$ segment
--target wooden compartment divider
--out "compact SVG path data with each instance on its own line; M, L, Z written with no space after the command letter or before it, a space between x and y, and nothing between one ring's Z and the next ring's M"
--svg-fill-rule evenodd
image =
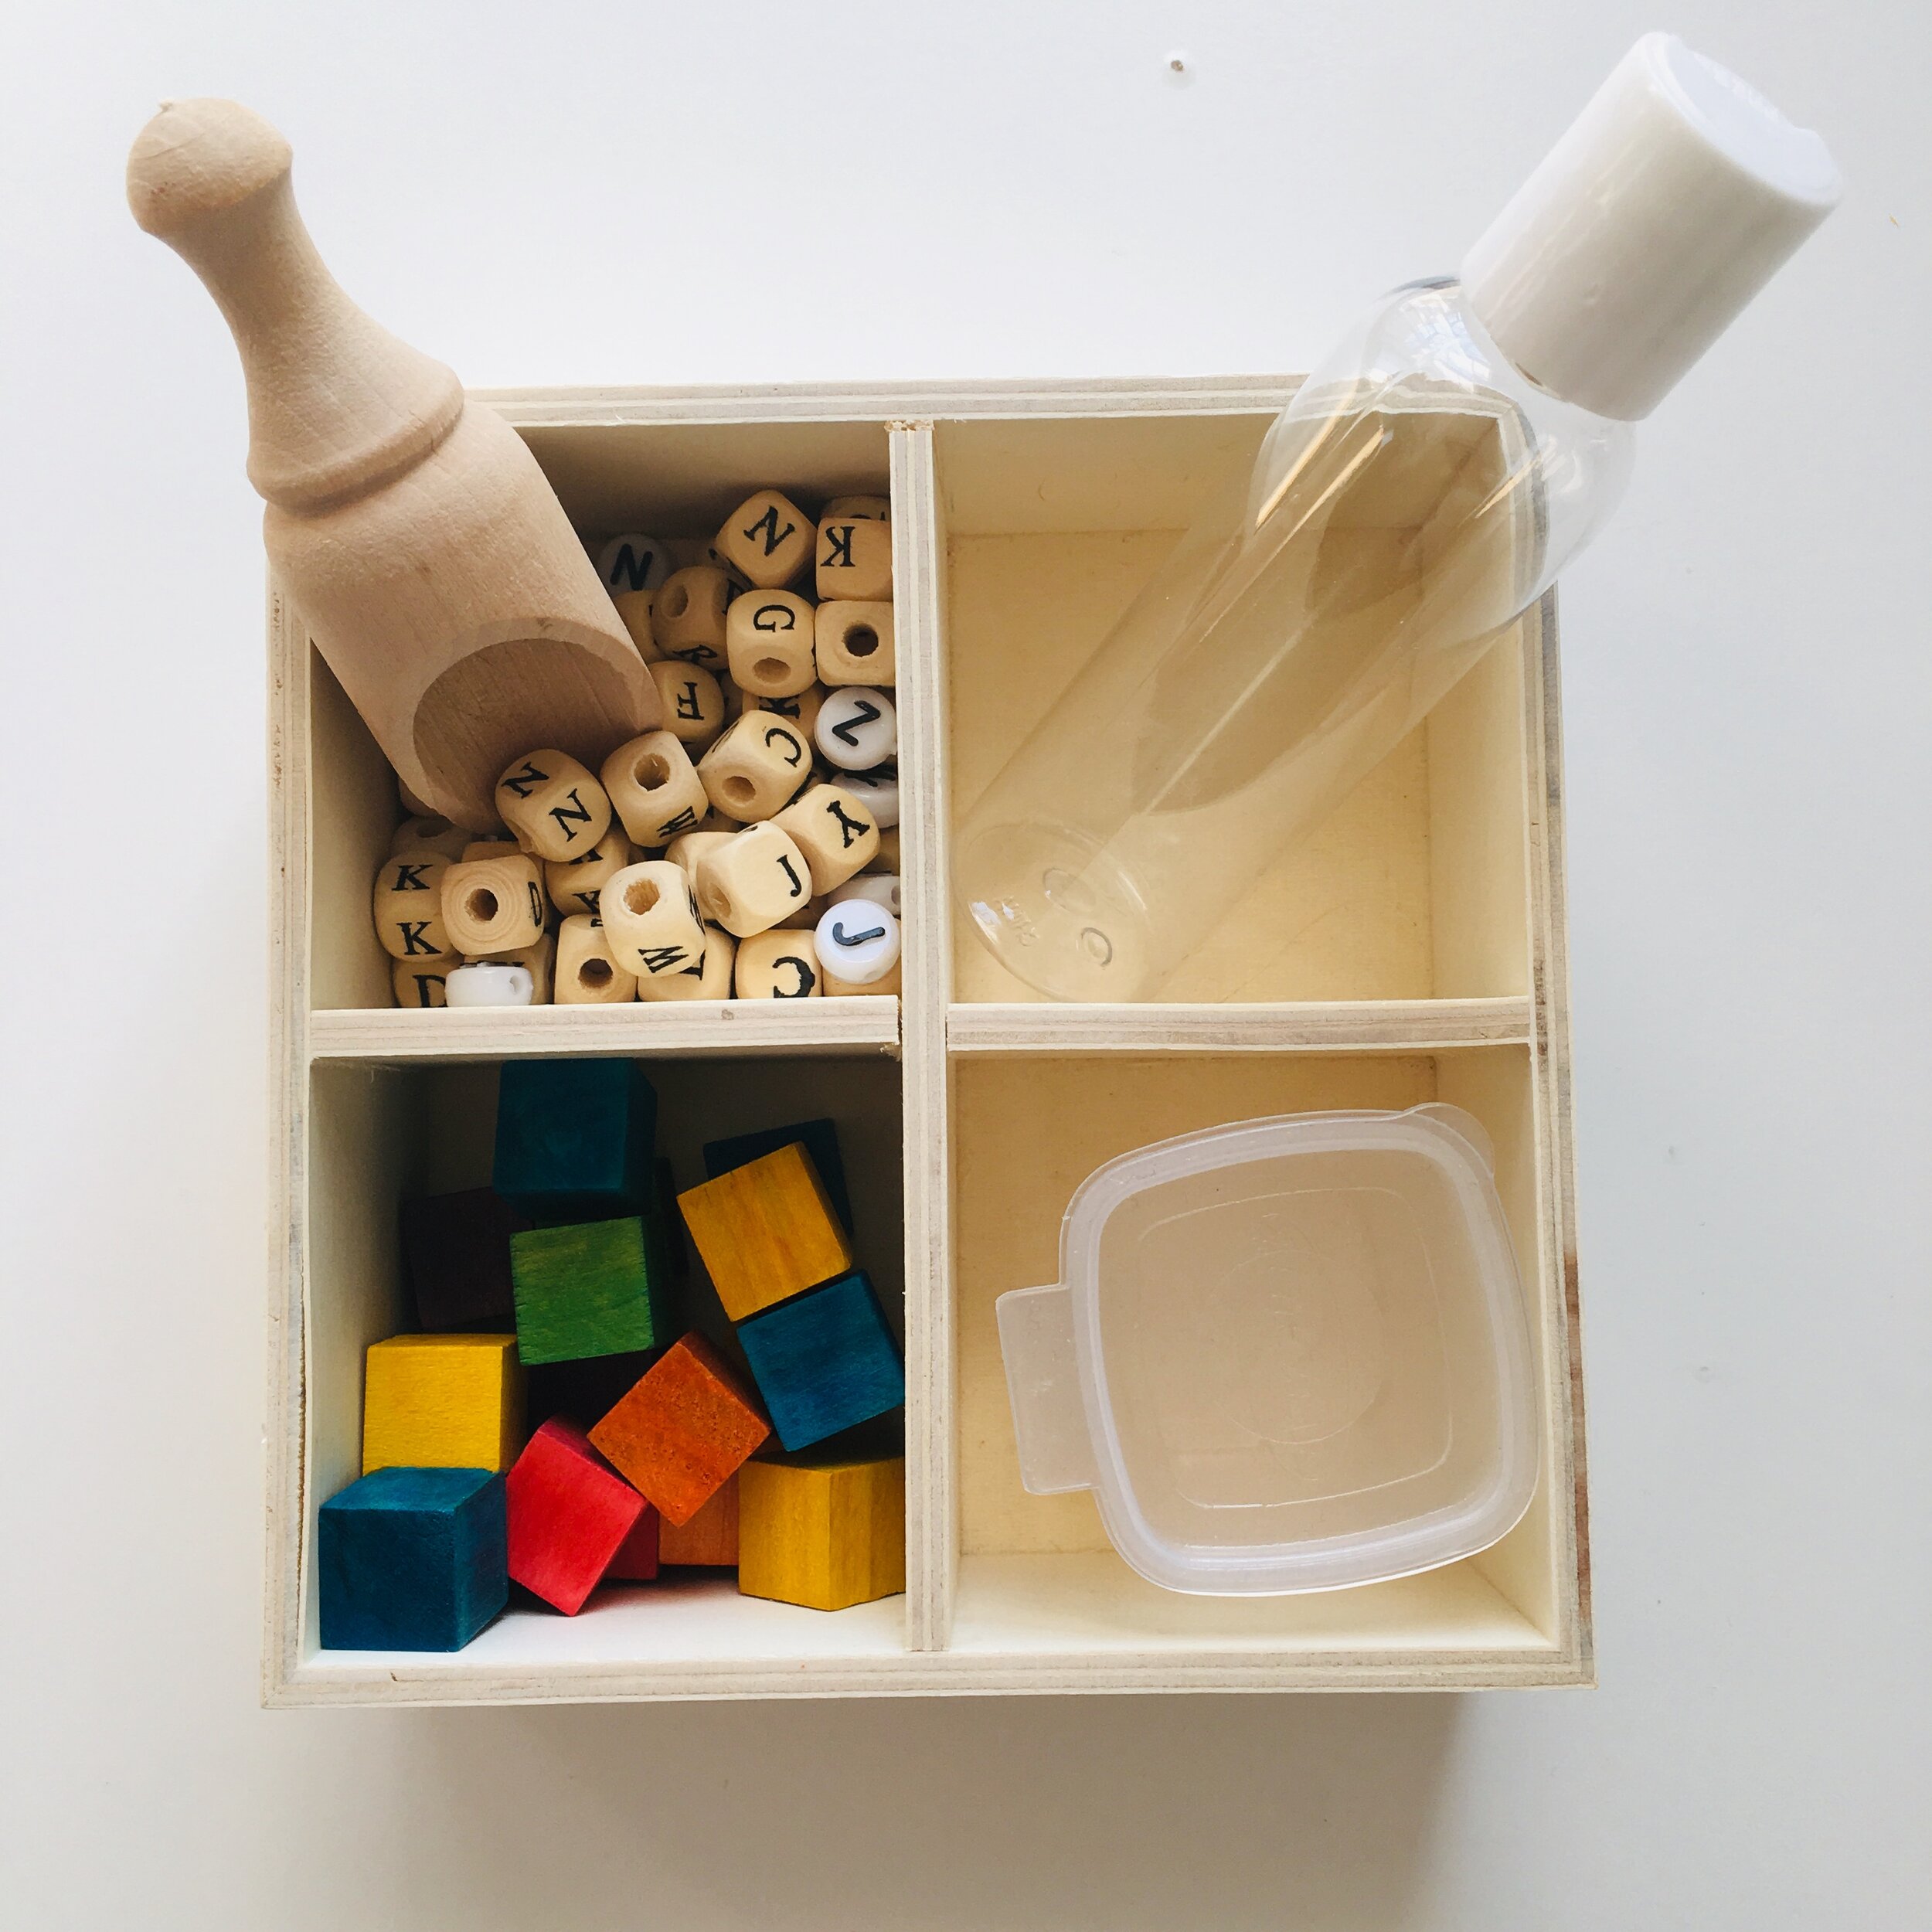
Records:
M1587 1683L1592 1675L1572 1179L1554 605L1546 600L1299 853L1283 862L1182 973L1172 1003L1063 1007L1036 1001L956 929L947 880L950 828L1228 465L1243 465L1292 381L1247 379L481 393L526 437L580 529L706 532L751 487L892 495L906 946L899 998L422 1012L396 1009L366 918L368 883L397 809L386 768L280 592L270 586L272 1209L264 1698L277 1704ZM317 1649L311 1553L316 1509L352 1464L362 1348L403 1321L392 1216L410 1188L474 1184L497 1062L578 1053L634 1056L651 1066L687 1163L702 1132L828 1110L852 1121L872 1225L903 1232L908 1572L906 1597L828 1614L739 1597L726 1583L681 1579L570 1620L519 1611L448 1658ZM1530 1304L1546 1434L1543 1478L1529 1517L1491 1552L1442 1571L1355 1591L1240 1601L1174 1596L1140 1581L1108 1550L1087 1496L1032 1498L1019 1490L990 1309L998 1291L1046 1279L1070 1187L1109 1153L1214 1120L1308 1107L1404 1105L1439 1097L1470 1108L1490 1131Z

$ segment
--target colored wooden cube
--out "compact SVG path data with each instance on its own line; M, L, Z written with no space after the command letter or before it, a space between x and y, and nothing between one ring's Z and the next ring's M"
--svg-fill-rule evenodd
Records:
M848 1273L853 1264L850 1246L808 1152L795 1142L719 1175L679 1197L685 1221L730 1318L739 1322L803 1291Z
M366 1475L321 1505L315 1540L322 1648L450 1651L461 1649L502 1610L507 1600L505 1486L502 1476L481 1468L396 1467Z
M604 1580L638 1582L654 1580L658 1575L661 1565L660 1546L662 1519L655 1508L647 1504L606 1570Z
M590 1440L672 1526L686 1524L769 1435L769 1425L749 1392L702 1336L692 1332L679 1339L590 1432Z
M903 1592L905 1587L904 1461L894 1458L820 1464L776 1460L749 1462L740 1474L738 1586L741 1594L823 1610L841 1609Z
M553 1418L536 1430L507 1477L509 1577L567 1615L575 1614L598 1583L645 1512L645 1501L595 1451L580 1429L562 1418Z
M671 1300L661 1248L655 1267L642 1216L533 1228L512 1237L511 1257L519 1349L526 1364L543 1364L665 1347L674 1328Z
M362 1468L364 1474L390 1466L505 1470L522 1444L525 1393L515 1336L506 1334L431 1334L398 1335L369 1347L366 1357Z
M504 1065L500 1075L492 1185L498 1195L532 1219L561 1220L641 1213L650 1201L657 1098L640 1065L625 1060L513 1060Z
M822 1117L723 1138L705 1144L701 1152L707 1177L715 1179L793 1143L803 1143L842 1226L849 1236L854 1224L835 1123L829 1117Z
M400 1213L405 1265L421 1327L434 1333L485 1326L502 1331L514 1323L509 1247L512 1235L529 1223L486 1187L404 1201Z
M903 1404L905 1382L900 1352L867 1274L860 1270L777 1306L741 1324L736 1332L776 1434L786 1451L799 1451Z
M658 1560L661 1567L730 1567L736 1565L738 1547L737 1478L734 1475L710 1497L688 1522L680 1526L659 1520Z

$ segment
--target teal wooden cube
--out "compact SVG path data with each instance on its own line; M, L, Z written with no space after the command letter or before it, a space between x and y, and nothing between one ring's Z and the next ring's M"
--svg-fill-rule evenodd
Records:
M512 1236L511 1263L519 1357L527 1366L663 1348L677 1338L676 1314L660 1243L648 1236L643 1217L633 1217L534 1228Z
M736 1332L780 1441L787 1451L802 1449L903 1403L904 1374L897 1347L867 1275L861 1270L761 1312L738 1325Z
M622 1060L516 1060L503 1065L499 1078L492 1187L498 1196L533 1220L568 1223L644 1213L652 1199L656 1097L639 1063Z

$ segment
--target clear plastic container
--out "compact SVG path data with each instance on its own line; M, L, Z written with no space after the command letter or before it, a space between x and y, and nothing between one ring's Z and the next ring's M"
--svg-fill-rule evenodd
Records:
M1521 1286L1482 1126L1461 1109L1432 1104L1401 1112L1324 1113L1240 1123L1158 1144L1109 1162L1081 1184L1062 1223L1060 1283L1002 1294L996 1308L1024 1483L1035 1494L1091 1488L1114 1548L1142 1576L1167 1589L1199 1594L1283 1594L1364 1584L1431 1569L1478 1552L1506 1534L1527 1509L1537 1481L1539 1415Z

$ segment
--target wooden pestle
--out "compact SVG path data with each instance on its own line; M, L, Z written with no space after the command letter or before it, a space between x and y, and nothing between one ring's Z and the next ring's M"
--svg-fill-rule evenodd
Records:
M138 223L181 253L209 289L234 335L247 381L250 479L267 502L264 535L272 565L321 652L409 792L430 811L478 831L495 825L493 785L503 767L535 745L562 749L595 769L614 747L660 723L658 691L545 477L517 434L486 406L468 406L453 372L392 336L349 301L322 263L294 204L289 145L259 116L231 101L201 100L165 104L136 140L128 167L128 199Z

